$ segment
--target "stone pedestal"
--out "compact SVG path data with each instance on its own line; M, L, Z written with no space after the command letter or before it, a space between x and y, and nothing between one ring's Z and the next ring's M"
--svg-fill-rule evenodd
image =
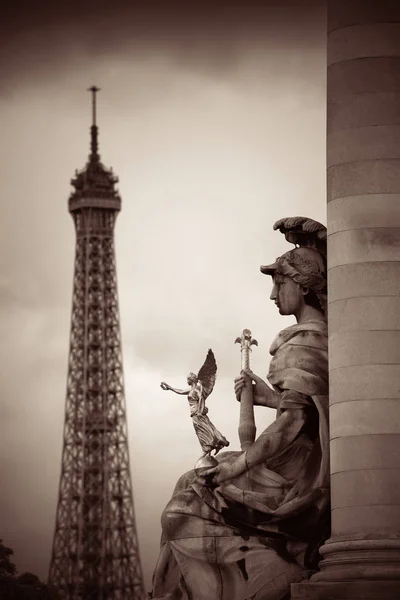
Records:
M400 165L400 0L328 0L328 132L327 145L328 179L328 312L329 337L332 527L331 537L321 550L320 572L313 576L310 583L293 585L292 598L352 599L356 598L398 600L400 596Z

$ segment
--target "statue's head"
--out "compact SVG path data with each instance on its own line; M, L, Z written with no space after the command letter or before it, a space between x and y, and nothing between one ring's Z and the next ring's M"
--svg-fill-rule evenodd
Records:
M197 375L191 372L187 377L187 381L188 385L192 385L197 383L198 379Z
M327 299L326 251L324 255L324 241L326 249L326 227L312 220L301 217L296 217L291 219L282 219L274 225L274 229L280 229L289 241L300 246L283 254L271 265L261 266L261 272L273 276L274 285L271 297L277 304L281 314L294 314L293 312L300 302L311 305L325 315Z

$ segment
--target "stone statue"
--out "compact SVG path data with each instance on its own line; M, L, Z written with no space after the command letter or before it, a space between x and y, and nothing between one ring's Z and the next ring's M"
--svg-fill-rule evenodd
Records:
M217 365L213 351L209 349L205 361L198 374L190 373L187 377L187 382L190 388L186 390L174 388L164 382L161 383L161 388L165 390L169 390L181 395L187 395L190 408L190 413L195 431L203 451L203 455L196 464L196 468L211 466L218 464L216 460L211 456L211 451L215 451L214 457L223 447L229 446L229 442L215 427L207 416L208 409L205 405L205 401L212 392L216 381Z
M162 534L160 555L153 577L153 589L149 597L159 600L283 600L290 593L290 584L306 579L316 567L319 545L329 534L326 524L329 520L328 363L326 311L326 228L310 219L297 217L279 220L275 225L295 247L268 266L261 266L262 273L272 275L273 285L271 296L282 316L294 315L297 323L282 330L271 345L270 352L272 356L266 381L247 368L243 369L234 382L235 397L240 401L244 392L252 395L253 404L274 409L277 417L245 450L219 453L216 466L186 473L179 480L161 518Z

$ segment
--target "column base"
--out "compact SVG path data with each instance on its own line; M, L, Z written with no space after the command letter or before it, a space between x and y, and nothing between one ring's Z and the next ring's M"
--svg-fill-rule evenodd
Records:
M357 582L311 583L299 583L291 585L291 600L400 600L400 581L355 581Z
M331 538L321 547L319 551L323 559L319 564L319 570L310 578L313 584L321 583L364 582L385 581L389 583L395 582L400 585L400 538L396 537L390 539L386 538L379 539L361 539L341 540L337 538Z

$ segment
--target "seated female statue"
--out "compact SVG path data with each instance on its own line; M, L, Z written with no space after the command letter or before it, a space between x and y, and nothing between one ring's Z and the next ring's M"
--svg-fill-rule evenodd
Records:
M297 218L279 220L275 225L296 247L280 257L271 265L261 267L262 273L271 275L273 282L271 297L282 315L294 315L297 323L282 330L271 345L270 352L272 356L267 377L270 385L250 371L244 371L235 379L234 388L238 400L244 388L253 390L254 404L276 409L276 420L264 430L245 452L225 452L217 456L218 465L203 472L190 471L179 479L171 499L162 515L162 535L160 556L154 574L151 598L160 600L281 600L289 596L290 584L307 578L318 554L318 542L328 535L326 525L329 506L328 415L328 372L326 302L326 229L311 219Z

